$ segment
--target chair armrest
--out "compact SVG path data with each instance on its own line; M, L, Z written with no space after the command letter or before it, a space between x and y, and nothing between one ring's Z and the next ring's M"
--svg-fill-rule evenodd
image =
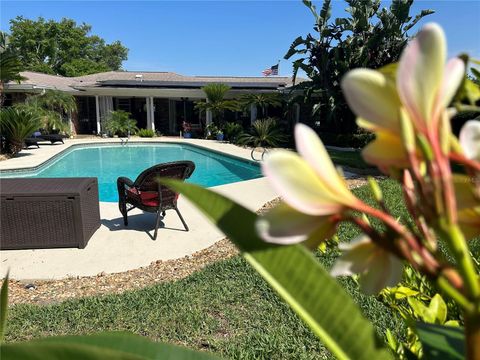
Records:
M117 184L118 186L122 185L125 186L125 185L129 187L133 187L134 186L134 182L130 179L126 177L119 177L117 180Z

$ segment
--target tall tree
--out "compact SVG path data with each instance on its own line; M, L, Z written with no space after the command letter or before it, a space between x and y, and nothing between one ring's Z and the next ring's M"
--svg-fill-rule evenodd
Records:
M295 39L284 59L296 58L293 63L294 79L301 68L307 75L310 81L301 82L297 86L305 91L307 101L314 100L317 105L314 109L321 117L322 123L327 123L328 130L338 132L351 131L355 129L355 118L347 106L340 88L340 80L348 70L359 67L377 68L397 61L403 48L409 39L408 31L420 21L423 17L433 13L433 10L423 10L414 17L409 14L414 0L392 0L388 7L381 7L381 0L346 0L348 17L331 20L331 0L324 0L320 12L311 1L303 0L304 4L314 16L314 35L309 33L304 37L300 36Z
M10 21L10 35L11 47L26 70L36 71L67 76L79 76L98 72L121 69L122 61L127 59L128 49L117 40L108 45L105 40L95 35L90 35L91 26L84 23L78 25L74 20L65 18L58 22L53 20L46 20L40 16L37 20L26 19L21 15Z

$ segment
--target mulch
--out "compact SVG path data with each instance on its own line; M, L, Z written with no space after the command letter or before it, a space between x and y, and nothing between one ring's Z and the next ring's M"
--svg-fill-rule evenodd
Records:
M102 273L96 276L84 277L75 277L59 280L41 280L29 282L14 280L9 280L9 305L26 303L33 304L48 304L60 302L68 299L107 294L118 294L129 290L133 290L163 282L179 280L186 277L212 263L237 255L238 251L234 244L228 239L223 239L210 247L179 259L154 262L148 266L120 273L106 274ZM361 177L347 180L350 188L360 187L367 183L366 178ZM275 199L262 207L257 213L261 213L276 205L281 199Z

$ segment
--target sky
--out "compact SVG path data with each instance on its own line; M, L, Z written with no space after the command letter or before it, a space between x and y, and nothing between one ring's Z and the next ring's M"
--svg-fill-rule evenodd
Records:
M92 25L92 33L104 38L108 43L119 39L129 50L128 60L123 63L123 69L134 71L171 71L187 75L215 75L260 76L262 70L280 61L280 75L292 75L291 61L282 60L284 55L295 38L313 31L313 16L300 1L175 1L46 1L0 0L0 29L8 32L10 19L20 16L32 19L39 17L58 20L65 17ZM442 25L447 35L449 58L465 51L480 59L480 0L461 1L451 0L435 1L415 0L411 14L416 14L422 9L434 9L436 13L428 16L419 24L434 21ZM339 0L333 0L332 18L346 16L346 2ZM313 1L321 9L321 1ZM412 34L420 29L416 25ZM385 6L389 1L382 1Z

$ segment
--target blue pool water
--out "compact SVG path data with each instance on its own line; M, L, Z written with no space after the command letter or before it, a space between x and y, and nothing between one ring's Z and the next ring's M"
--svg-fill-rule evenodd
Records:
M195 163L196 169L188 181L197 184L207 187L220 185L257 178L262 176L259 166L253 163L202 149L194 146L171 144L153 144L143 145L129 144L125 146L117 145L109 145L81 147L74 148L54 161L33 172L2 172L0 177L98 177L100 201L114 202L118 200L116 185L116 181L119 176L126 176L133 180L145 169L159 163L182 160L190 160Z

